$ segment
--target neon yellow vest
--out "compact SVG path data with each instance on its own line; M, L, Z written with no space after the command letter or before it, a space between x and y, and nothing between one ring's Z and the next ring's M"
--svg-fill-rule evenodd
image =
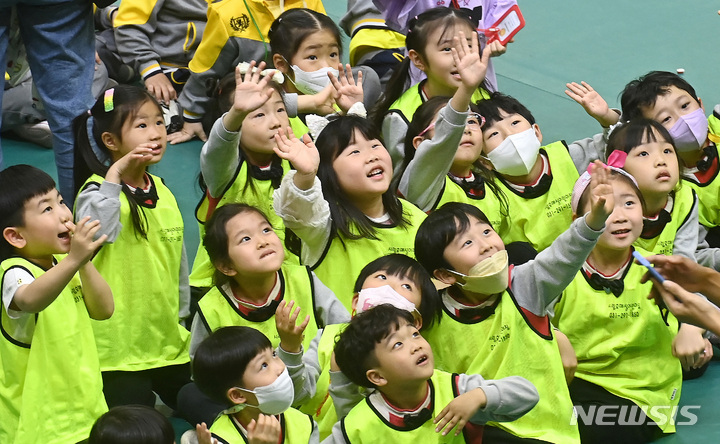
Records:
M670 314L667 326L659 309L647 296L652 288L651 281L640 285L640 279L645 273L644 267L631 262L624 280L624 291L619 297L591 288L582 270L563 293L561 299L555 306L554 324L568 337L577 355L578 365L575 376L604 388L614 395L630 400L639 406L669 406L664 412L670 416L672 408L679 404L682 381L682 372L679 360L672 355L672 342L678 330L678 321ZM652 409L644 409L651 418L658 421L664 433L671 433L676 430L673 421L665 421L654 415ZM644 256L652 255L648 251L638 250Z
M12 338L5 328L8 318L4 304L0 304L2 337L0 337L0 443L73 443L87 438L94 421L108 409L104 398L98 357L89 316L84 302L80 277L76 274L55 300L50 305L35 316L35 327L31 344L22 343ZM46 271L24 259L11 257L0 264L0 276L4 277L6 271L14 267L23 268L37 279Z
M318 425L320 434L321 441L330 435L332 428L337 421L337 416L332 399L329 395L330 375L330 365L335 343L335 337L347 326L347 322L340 324L332 324L325 327L323 331L318 345L317 354L321 372L316 383L316 393L310 400L298 408L301 412L311 415Z
M690 186L682 186L674 191L674 196L673 207L671 213L671 219L666 225L663 230L657 237L646 239L640 237L632 244L641 249L647 250L653 254L660 254L669 255L673 254L674 242L677 232L686 220L691 216L691 212L697 198L696 194Z
M435 432L436 425L430 419L413 429L409 427L401 427L388 423L386 419L380 416L367 398L354 407L341 422L343 433L349 443L353 444L398 443L454 443L461 444L466 442L463 435L455 436L454 433L444 436L440 433ZM457 375L438 370L436 370L429 381L433 407L432 418L434 418L458 395L454 380Z
M308 444L313 428L313 420L309 416L291 408L279 416L281 427L281 442L287 444ZM233 444L248 443L247 439L229 415L222 415L211 425L210 430L215 437L221 438L226 442Z
M397 49L395 56L400 63L403 59L403 55L405 44L405 36L389 29L381 29L370 27L362 28L364 24L377 21L384 23L384 20L368 19L360 22L353 27L361 28L352 33L349 49L349 59L351 66L355 66L361 57L369 51L376 51L380 49Z
M509 232L502 238L505 243L518 241L529 242L539 252L545 249L561 234L568 229L572 221L571 198L572 190L579 175L566 146L562 140L540 148L545 153L549 161L552 175L552 183L549 189L545 194L529 199L524 197L514 189L509 186L506 181L498 176L498 182L501 186L508 201L508 216Z
M445 185L437 203L434 205L433 210L442 207L445 203L452 202L458 202L465 203L476 206L483 212L490 222L494 230L502 237L504 233L508 231L508 224L507 217L502 214L502 205L501 201L489 187L485 184L485 196L481 198L467 194L460 185L454 182L451 178L446 176Z
M120 194L120 221L123 227L115 242L103 245L93 260L94 265L110 286L114 294L115 310L113 316L108 320L92 322L98 349L102 371L136 371L181 364L189 362L189 331L179 324L179 279L183 240L183 221L174 196L158 176L149 175L158 196L156 208L143 208L147 221L147 240L137 235L132 222L128 200L124 193ZM104 179L94 174L87 182L103 183Z
M400 114L405 121L409 124L418 108L424 103L424 95L422 91L422 87L426 80L423 80L412 86L401 95L389 108L388 113L394 112ZM478 89L473 94L471 98L471 102L476 102L490 97L486 90Z
M699 199L698 206L698 216L700 224L710 228L720 225L720 180L718 180L720 169L720 164L715 170L714 174L704 183L700 183L693 177L683 176L684 183L690 186L696 193ZM716 158L718 155L717 146L713 144L706 148L714 151ZM716 162L720 162L719 158Z
M298 139L301 139L303 135L307 134L309 130L306 124L298 117L290 117L289 120L293 133Z
M333 291L336 296L350 312L354 285L356 279L360 271L370 262L380 257L393 253L402 253L414 258L414 242L417 229L427 215L408 201L401 200L404 215L410 222L408 226L401 228L395 225L375 225L375 235L377 239L364 238L350 239L339 233L336 237L330 240L322 256L312 269L321 281Z
M285 228L283 220L275 212L272 206L274 189L271 180L263 180L253 179L251 184L247 182L248 172L248 163L244 160L238 167L234 177L227 189L223 192L216 209L228 203L244 203L260 209L267 217L281 241L285 244ZM207 251L201 241L195 258L190 276L190 285L196 287L211 287L213 284L212 280L215 269L210 260ZM204 225L209 217L209 200L206 193L201 199L196 209L196 218L199 223L200 239L204 239L205 229ZM285 247L285 261L294 264L299 264L299 258ZM290 168L289 162L282 160L283 176Z
M220 288L216 286L203 296L198 303L198 311L207 329L212 332L222 327L231 326L248 326L260 331L268 337L274 349L280 342L280 338L277 332L274 315L262 322L252 321L237 308L233 301L234 297L232 294L227 294ZM281 281L282 300L294 301L301 309L297 319L303 319L310 314L310 320L304 333L303 347L307 350L318 329L322 327L322 320L316 315L314 302L315 294L309 269L303 266L284 264L278 274Z
M493 314L481 321L461 321L445 307L442 322L423 334L430 344L434 354L436 368L451 372L482 375L486 379L497 379L515 375L524 377L534 384L539 393L540 399L537 405L528 413L515 421L489 424L524 438L532 438L555 443L579 443L578 427L570 425L573 409L556 340L551 333L547 317L536 319L550 335L546 336L532 326L529 320L538 317L519 308L510 291L505 291Z

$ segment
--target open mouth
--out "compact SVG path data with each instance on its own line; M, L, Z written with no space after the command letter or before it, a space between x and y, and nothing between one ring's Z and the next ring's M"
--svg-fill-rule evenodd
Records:
M417 360L416 364L419 365L421 365L427 362L428 361L428 357L427 355L423 355Z
M613 235L622 235L630 233L632 231L629 229L618 229L620 230L615 230L610 233Z
M62 239L63 240L70 240L71 238L71 234L68 230L68 232L65 232L58 234L58 238Z
M370 171L370 173L366 176L370 178L380 176L383 174L384 170L381 168L376 168Z

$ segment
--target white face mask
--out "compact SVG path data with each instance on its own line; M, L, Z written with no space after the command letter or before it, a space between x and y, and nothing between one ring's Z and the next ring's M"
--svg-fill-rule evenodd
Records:
M512 176L523 176L529 174L536 162L540 147L540 142L536 136L534 128L531 128L522 132L508 136L497 148L487 154L487 158L491 161L495 169L498 173Z
M399 294L389 285L385 285L380 287L363 289L359 292L356 307L356 313L359 314L379 305L385 304L389 304L395 307L412 313L417 312L416 305Z
M450 270L448 272L465 282L463 283L458 282L458 285L464 290L474 293L489 295L500 293L506 290L508 286L508 271L509 265L507 251L502 250L485 259L474 266L470 269L467 275Z
M708 135L708 121L702 108L700 108L688 114L680 116L669 132L672 137L679 152L689 152L699 150L704 144Z
M298 91L309 95L316 94L323 90L330 82L328 72L334 73L335 77L339 76L338 70L330 67L322 68L318 70L310 72L303 71L296 65L292 65L292 69L294 74L294 80L293 82Z
M273 383L265 386L256 387L253 391L239 387L238 389L254 394L258 403L257 408L263 413L269 415L277 415L282 413L292 406L294 398L294 387L292 381L286 368Z

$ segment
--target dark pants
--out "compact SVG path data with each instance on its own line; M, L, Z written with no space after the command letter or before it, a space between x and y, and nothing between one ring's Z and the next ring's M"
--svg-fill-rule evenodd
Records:
M122 405L137 404L153 407L155 403L155 392L164 403L172 409L176 409L178 392L184 385L190 382L190 363L169 366L139 371L107 371L102 373L104 394L109 408Z
M178 395L178 405L176 415L187 421L193 426L203 422L209 427L220 413L229 406L225 404L221 404L210 398L200 391L195 383L189 383L181 389Z

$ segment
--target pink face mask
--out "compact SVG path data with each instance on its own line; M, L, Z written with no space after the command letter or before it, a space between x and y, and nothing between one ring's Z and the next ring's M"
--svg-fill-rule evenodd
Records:
M676 147L679 152L688 152L700 149L704 144L708 135L708 122L702 107L690 113L681 116L669 131L674 140Z

